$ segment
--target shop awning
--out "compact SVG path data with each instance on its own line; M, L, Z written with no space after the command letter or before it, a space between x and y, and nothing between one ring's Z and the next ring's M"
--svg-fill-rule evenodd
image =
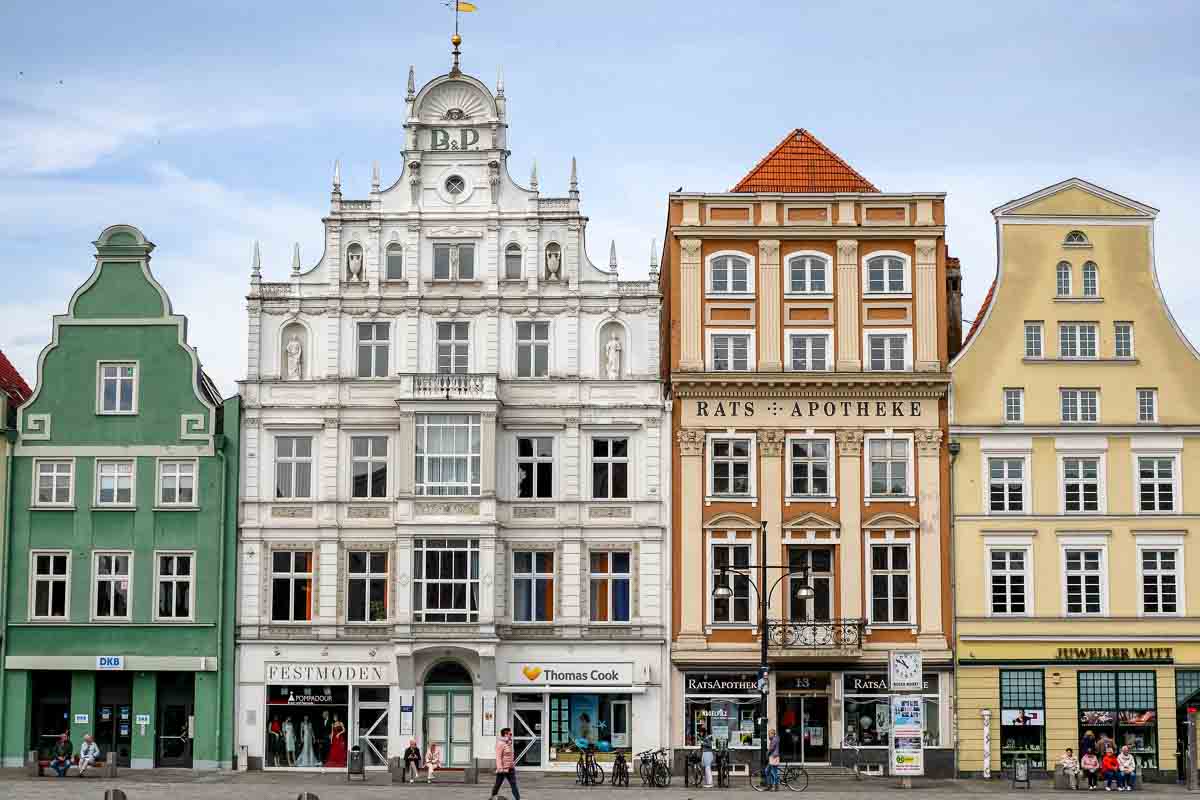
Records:
M506 694L523 693L538 694L542 693L559 694L642 694L646 692L646 686L549 686L545 685L527 686L502 685L498 687L498 692Z

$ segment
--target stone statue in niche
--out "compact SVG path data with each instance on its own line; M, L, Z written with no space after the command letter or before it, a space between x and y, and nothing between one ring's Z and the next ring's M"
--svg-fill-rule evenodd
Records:
M622 345L617 333L614 330L605 346L605 371L607 379L612 380L616 380L620 378Z
M356 248L349 251L348 256L348 276L351 281L359 281L363 280L363 256L361 250Z
M546 255L546 279L552 281L557 281L561 279L561 254L558 248L547 248Z
M285 347L286 359L286 378L291 379L298 380L303 378L303 347L299 335L292 335L289 339Z

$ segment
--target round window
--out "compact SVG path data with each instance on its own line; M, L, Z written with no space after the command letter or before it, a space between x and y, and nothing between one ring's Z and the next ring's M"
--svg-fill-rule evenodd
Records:
M447 178L444 185L447 193L451 195L460 195L465 189L465 180L460 176L454 175Z

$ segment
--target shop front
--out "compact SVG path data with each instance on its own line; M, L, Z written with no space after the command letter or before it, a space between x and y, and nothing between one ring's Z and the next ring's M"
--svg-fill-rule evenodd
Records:
M831 764L832 740L831 716L832 704L830 673L799 674L785 673L778 675L776 682L775 725L780 738L781 758L786 763Z
M840 675L840 706L842 725L830 759L836 764L854 762L867 767L869 771L883 770L888 758L888 741L892 726L890 699L892 695L886 670L880 671L848 671ZM920 693L922 706L922 745L926 775L932 777L950 777L953 772L953 744L948 734L952 687L952 675L950 671L925 670Z
M685 749L698 748L706 735L711 736L714 747L718 749L728 748L735 764L750 764L760 749L761 742L755 724L761 696L758 690L756 673L713 670L695 670L683 672L683 745ZM682 769L682 756L676 756L676 769Z

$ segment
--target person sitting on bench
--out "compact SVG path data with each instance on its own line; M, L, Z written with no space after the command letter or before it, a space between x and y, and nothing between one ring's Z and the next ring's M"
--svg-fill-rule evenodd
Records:
M53 748L49 765L57 774L59 778L64 777L71 765L73 754L73 745L69 737L68 733L64 732L58 739Z
M1058 761L1058 765L1062 770L1067 779L1071 789L1079 789L1079 784L1080 768L1079 763L1074 756L1072 748L1066 748L1063 755Z
M92 735L86 733L79 755L79 777L83 777L89 768L95 764L100 757L100 750L94 741Z

